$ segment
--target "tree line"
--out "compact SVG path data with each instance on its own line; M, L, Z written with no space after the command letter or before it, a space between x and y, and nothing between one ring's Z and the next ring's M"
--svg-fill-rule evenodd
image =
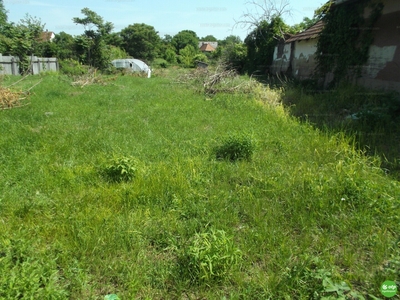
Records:
M193 67L196 61L202 61L211 63L222 60L240 72L252 73L258 71L264 72L272 62L274 48L279 39L283 37L283 33L296 33L312 25L320 19L321 15L316 11L313 19L304 18L302 23L289 27L278 13L256 23L243 42L238 36L231 35L222 40L217 40L212 34L201 38L193 30L182 30L173 36L167 35L161 38L153 26L142 23L134 23L117 32L113 32L114 26L111 22L106 21L94 11L88 8L84 8L80 11L83 17L74 17L71 22L82 26L83 34L73 36L65 32L56 33L53 41L43 40L44 25L41 20L28 14L18 23L9 22L3 0L0 0L0 54L19 57L21 72L25 72L29 66L29 56L56 57L60 60L62 66L66 67L70 64L91 66L100 70L107 70L110 66L110 62L114 59L131 57L140 59L150 64L157 64L163 66L179 64L185 67ZM199 41L214 41L219 43L215 51L208 53L202 53L199 49Z

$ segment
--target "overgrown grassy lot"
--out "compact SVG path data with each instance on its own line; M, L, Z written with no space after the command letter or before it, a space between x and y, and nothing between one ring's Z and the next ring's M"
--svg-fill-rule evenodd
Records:
M400 184L381 171L379 158L363 156L343 135L324 133L289 116L282 106L256 100L260 94L217 94L212 97L205 97L168 77L140 78L121 76L102 85L72 86L68 77L49 75L31 91L30 105L0 112L0 299L104 299L105 295L116 294L121 299L318 299L324 298L371 299L382 298L379 289L384 280L400 281ZM18 85L28 87L38 81L39 77L30 77ZM5 78L5 85L17 79ZM280 93L265 89L272 96Z

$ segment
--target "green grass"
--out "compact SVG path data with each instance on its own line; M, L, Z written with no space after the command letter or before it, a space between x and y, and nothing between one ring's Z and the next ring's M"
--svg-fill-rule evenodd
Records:
M289 108L291 114L320 128L332 132L344 132L354 139L357 147L369 155L378 155L382 161L382 166L393 178L400 179L400 93L376 90L369 90L363 87L351 85L342 85L335 89L322 91L313 89L313 85L308 85L303 83L303 85L289 84L284 97L284 102Z
M363 156L342 134L329 134L300 123L289 115L282 106L270 105L244 94L218 94L209 100L167 77L141 78L122 76L106 85L71 86L66 77L53 75L43 77L43 82L32 90L31 104L25 107L0 112L0 299L102 299L109 294L116 294L122 299L313 299L344 294L380 296L379 287L386 280L400 280L400 216L400 185L381 170L379 158ZM250 159L233 161L216 159L214 150L226 136L250 136L256 142ZM109 181L103 175L114 157L135 159L133 176L126 180ZM20 84L27 87L37 81L38 77L31 77ZM5 83L17 80L9 77Z

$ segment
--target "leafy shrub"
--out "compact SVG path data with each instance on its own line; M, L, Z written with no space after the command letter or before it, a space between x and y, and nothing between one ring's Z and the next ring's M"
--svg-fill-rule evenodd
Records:
M156 67L167 68L169 64L168 61L164 60L165 59L157 58L159 59L155 59L153 63L154 66Z
M121 156L123 157L115 157L111 159L108 165L106 165L103 171L103 174L106 179L112 182L125 182L133 180L136 174L137 168L137 160L131 157L127 157Z
M254 140L250 137L245 135L233 135L229 136L222 141L222 144L214 148L215 156L217 160L227 160L231 161L242 160L244 159L247 160L251 159L255 149L255 144Z
M211 230L210 232L200 233L196 233L191 243L184 253L184 259L181 267L190 274L184 274L189 276L193 282L198 284L203 283L209 284L212 282L220 282L225 279L228 279L233 269L240 264L242 257L242 253L235 245L232 238L227 236L226 232L222 230Z
M64 74L76 76L83 75L87 73L88 73L88 67L75 60L71 59L66 59L64 60L60 60L60 72Z

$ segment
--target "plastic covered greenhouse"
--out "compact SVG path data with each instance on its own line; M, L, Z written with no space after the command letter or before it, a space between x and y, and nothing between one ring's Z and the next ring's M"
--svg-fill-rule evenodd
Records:
M145 63L142 61L138 59L116 59L111 62L114 67L117 68L131 69L134 72L144 72L148 73L150 70L149 66Z

